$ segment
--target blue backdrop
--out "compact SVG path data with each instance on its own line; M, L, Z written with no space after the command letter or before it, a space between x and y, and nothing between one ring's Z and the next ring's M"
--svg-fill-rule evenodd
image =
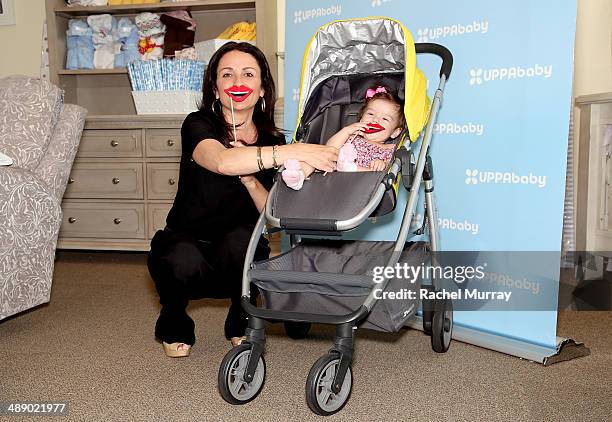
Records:
M572 90L573 51L576 16L576 0L517 0L513 2L493 2L486 0L465 0L459 5L454 0L421 1L407 0L286 0L285 124L290 131L295 129L302 57L307 43L319 27L333 20L372 16L387 16L401 21L412 32L415 42L435 42L445 46L454 54L454 67L446 88L441 110L435 128L432 148L435 170L436 197L439 215L441 248L446 250L501 251L560 251L561 242L568 127ZM531 312L462 312L456 314L456 323L553 348L556 341L556 310ZM395 238L401 219L400 211L359 232L359 238L386 240ZM431 98L437 86L440 61L436 56L418 55L417 64L429 79L428 92ZM547 294L558 295L559 261L552 257L541 275L557 284L554 289L546 289ZM397 209L402 210L407 197L403 191ZM423 219L420 205L414 220L418 224Z

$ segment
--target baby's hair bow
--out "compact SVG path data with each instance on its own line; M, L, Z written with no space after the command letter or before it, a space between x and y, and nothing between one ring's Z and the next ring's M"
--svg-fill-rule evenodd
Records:
M387 92L385 88L381 86L376 87L375 89L371 88L366 91L366 95L365 97L366 99L371 98L375 95L379 93L385 93Z

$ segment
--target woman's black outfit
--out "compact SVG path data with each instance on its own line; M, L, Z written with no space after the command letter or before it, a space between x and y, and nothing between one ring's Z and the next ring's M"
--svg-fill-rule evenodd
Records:
M224 129L210 112L197 111L187 116L181 128L182 152L177 195L168 216L166 229L158 231L152 239L148 262L148 267L157 289L162 307L155 329L156 338L168 343L179 342L190 344L195 342L194 323L185 310L189 300L207 297L216 298L231 298L231 303L225 323L225 335L228 339L244 335L246 321L240 303L242 272L247 247L259 214L247 190L237 176L227 176L212 172L198 165L192 158L193 151L201 140L210 138L219 140L223 138ZM268 191L273 183L274 170L270 169L256 174L257 178ZM256 250L255 259L259 260L268 258L270 250L266 239L262 237ZM285 139L270 138L266 139L260 135L255 145L264 146L279 144Z

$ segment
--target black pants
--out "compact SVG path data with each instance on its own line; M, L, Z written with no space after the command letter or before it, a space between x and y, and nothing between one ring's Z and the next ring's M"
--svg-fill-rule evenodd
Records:
M168 343L179 342L193 345L195 343L194 322L185 312L189 300L204 298L231 298L231 303L225 323L225 335L227 339L244 335L247 323L246 318L240 303L243 264L253 227L238 226L216 241L205 241L199 240L186 233L163 230L158 231L152 239L148 262L149 271L155 283L162 308L155 327L155 334L157 338ZM268 258L270 250L266 239L261 237L254 258L260 260ZM252 287L251 298L255 298L254 292Z

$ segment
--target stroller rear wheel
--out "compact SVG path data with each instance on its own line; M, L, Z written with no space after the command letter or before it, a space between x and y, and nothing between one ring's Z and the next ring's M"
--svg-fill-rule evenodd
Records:
M453 320L453 310L452 301L449 299L444 299L436 302L434 306L431 328L431 341L433 350L438 353L445 353L449 348L452 336Z
M297 340L305 338L308 334L311 327L311 323L285 321L284 324L285 331L288 337L292 339Z
M219 391L224 400L231 404L245 404L255 399L262 389L265 381L266 367L264 358L260 355L253 379L250 383L244 381L244 377L250 357L251 357L252 345L247 343L232 348L225 356L220 367L218 377L218 385Z
M328 353L317 360L310 371L306 383L306 400L309 407L314 413L324 416L328 416L336 413L342 409L348 401L352 390L352 369L350 364L340 390L336 395L332 390L332 384L336 375L340 361L340 356L336 353Z

